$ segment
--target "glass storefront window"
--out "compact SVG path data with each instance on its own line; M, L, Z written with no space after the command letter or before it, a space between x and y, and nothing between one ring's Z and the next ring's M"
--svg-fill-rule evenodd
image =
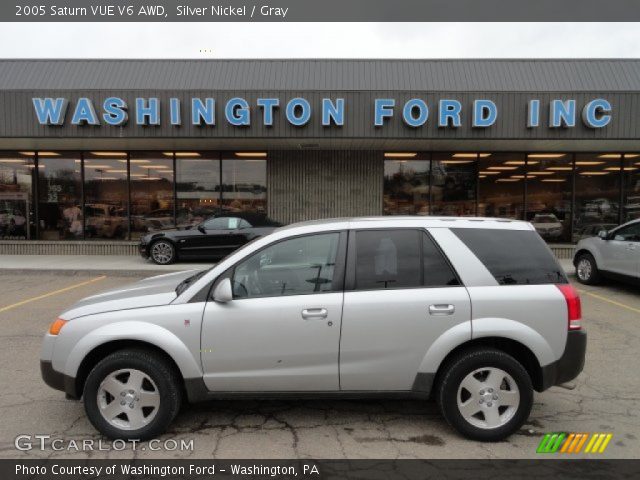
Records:
M114 239L126 239L128 234L127 216L128 212L127 165L128 154L124 152L85 152L84 156L85 200L85 238Z
M526 219L531 222L543 239L550 242L571 242L571 211L573 160L573 155L564 153L532 153L527 156L527 210Z
M628 153L624 155L624 166L623 170L624 180L624 190L623 217L622 219L623 223L640 218L640 154L634 153Z
M243 153L241 158L237 158L238 154L223 157L222 164L222 213L244 213L248 216L254 215L265 217L267 213L267 193L266 174L267 162L266 158L260 158L260 154L256 154L256 158L250 158L248 153Z
M176 152L176 179L177 201L177 226L197 225L220 210L220 164L219 155L215 152L206 153L194 152Z
M407 158L396 158L390 153L384 162L384 181L383 214L388 215L429 215L429 193L430 161L428 155L404 153L398 154Z
M619 223L620 184L622 155L608 153L606 154L575 154L575 194L574 217L574 231L577 236L586 229L608 229Z
M476 216L476 199L477 153L433 153L432 158L432 178L431 215L454 216Z
M81 153L67 152L38 152L38 197L39 238L43 240L71 240L83 238L82 199L81 164Z
M33 188L34 152L0 152L0 239L12 240L34 239L34 211L32 195Z
M518 219L523 219L524 199L525 155L518 153L480 153L478 163L478 212L478 216Z
M174 191L173 152L130 152L130 197L131 201L130 214L130 222L131 238L136 239L148 232L168 228L175 226L174 217Z

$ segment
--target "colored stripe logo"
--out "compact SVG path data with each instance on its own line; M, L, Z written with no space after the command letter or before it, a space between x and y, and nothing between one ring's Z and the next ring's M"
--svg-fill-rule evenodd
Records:
M612 437L611 433L549 433L544 435L535 453L548 454L558 453L569 454L587 453L594 454L600 454L605 451Z

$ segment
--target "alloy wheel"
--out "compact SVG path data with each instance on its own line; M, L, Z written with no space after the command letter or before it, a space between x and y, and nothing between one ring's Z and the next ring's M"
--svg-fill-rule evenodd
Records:
M108 375L100 384L97 395L97 402L101 415L111 426L124 430L137 430L149 424L157 415L160 405L160 393L154 381L145 373L136 369L120 369Z
M517 385L512 376L502 369L493 367L486 367L475 370L464 377L458 389L457 396L457 406L464 419L475 427L483 429L493 429L504 425L510 421L517 411L520 404L520 393Z
M591 277L593 268L591 263L587 258L583 258L579 260L576 269L576 273L579 279L583 281L588 281Z
M169 263L172 259L173 255L173 249L168 243L164 242L158 242L153 245L151 253L153 258L157 263L161 264L165 264Z

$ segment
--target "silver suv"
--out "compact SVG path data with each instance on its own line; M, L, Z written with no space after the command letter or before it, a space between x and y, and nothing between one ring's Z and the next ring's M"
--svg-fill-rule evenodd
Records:
M576 277L581 283L591 285L599 283L605 277L637 282L640 277L640 220L634 220L608 231L600 230L597 236L583 239L576 245L574 257L574 264L576 268Z
M583 368L587 336L581 328L580 299L544 242L529 223L489 218L382 217L316 221L291 225L243 246L207 271L163 275L82 300L59 316L45 336L41 358L42 377L49 386L65 391L69 398L83 398L87 415L95 427L109 438L144 439L160 435L175 417L183 400L191 402L242 395L318 397L410 396L420 398L435 397L446 420L468 438L491 441L502 439L517 430L529 416L534 393L575 378Z

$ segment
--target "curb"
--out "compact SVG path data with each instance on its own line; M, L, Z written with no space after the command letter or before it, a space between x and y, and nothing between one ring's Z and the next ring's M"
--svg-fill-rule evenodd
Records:
M154 270L129 270L107 269L30 269L8 268L4 269L0 268L0 275L52 274L68 276L83 275L102 275L120 277L153 276L186 271L191 269L164 270L160 271Z

